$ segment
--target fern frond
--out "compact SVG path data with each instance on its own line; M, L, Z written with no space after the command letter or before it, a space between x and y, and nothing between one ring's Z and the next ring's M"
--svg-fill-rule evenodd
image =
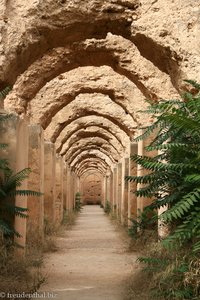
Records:
M0 159L0 169L3 170L8 170L8 166L9 164L7 159Z
M198 174L193 174L187 175L184 179L185 182L188 183L186 182L193 184L200 184L200 174L196 173Z
M21 190L17 190L13 192L13 195L26 196L33 196L38 197L43 195L43 193L35 191L29 190L23 190L19 189Z
M159 122L157 122L159 121L155 122L146 129L144 133L135 138L135 141L138 142L142 140L147 138L151 133L155 131L155 128L156 130L159 126Z
M194 243L193 248L193 252L196 253L200 253L200 235L198 238L199 240L198 241Z
M14 233L13 229L9 226L8 222L7 222L2 219L0 219L0 231L5 235L12 236Z
M0 122L3 122L9 119L14 115L10 114L0 114Z
M198 233L199 235L200 229L200 212L196 211L193 211L187 219L188 220L183 221L183 223L177 227L173 233L168 236L164 241L163 239L163 245L167 248L171 248L177 245L177 241L180 245L184 244L184 242L192 239L192 238L197 236Z
M149 157L145 156L144 156L135 155L131 156L131 159L143 167L148 170L155 171L181 171L190 169L192 170L196 168L198 169L198 167L191 163L167 163L155 161L154 158Z
M191 207L195 205L195 203L200 202L200 188L198 188L184 196L182 199L181 198L177 204L176 204L170 209L164 212L164 213L159 217L165 221L170 221L170 222L174 219L182 218L191 208Z
M151 145L146 147L145 149L148 151L159 150L167 150L188 151L191 153L195 154L199 151L199 147L196 147L196 150L195 147L192 143L185 144L187 143L175 143L169 142L164 144L152 146Z
M8 173L6 179L4 183L4 190L6 191L10 190L9 191L15 190L16 187L20 187L22 183L22 181L26 179L30 173L31 171L31 169L30 168L26 168L13 175L11 172Z
M158 115L158 117L159 117L164 113L172 111L175 108L181 108L183 104L182 103L179 99L177 100L165 100L162 99L158 102L160 103L155 103L151 105L146 109L142 111L138 111L147 114L154 115Z
M0 100L2 100L8 95L12 88L9 86L7 86L7 87L0 91Z
M6 197L6 193L0 188L0 199L2 199L2 198Z
M170 206L175 202L176 204L177 198L181 197L181 191L177 190L179 191L173 191L173 193L172 194L168 194L165 196L155 199L155 200L152 204L151 203L148 207L153 210L154 209L158 209L162 207Z
M184 133L186 134L190 134L194 135L195 133L198 134L200 133L199 122L196 122L198 121L192 119L185 116L180 116L176 114L177 115L165 115L164 118L166 121L171 123L175 128L184 129Z
M3 150L7 148L9 146L6 144L0 143L0 150Z
M190 84L194 87L198 89L199 91L200 89L200 83L199 85L196 81L192 80L183 80L186 82Z
M170 174L169 174L165 172L162 172L158 173L154 172L146 175L140 176L126 176L125 179L127 181L133 182L132 181L142 184L147 184L157 181L159 179L167 179L165 180L169 179Z

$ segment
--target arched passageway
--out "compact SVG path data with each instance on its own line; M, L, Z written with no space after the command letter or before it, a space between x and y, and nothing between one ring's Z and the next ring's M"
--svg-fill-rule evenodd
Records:
M45 193L34 209L39 216L35 226L42 231L44 216L57 222L62 220L63 209L71 210L74 206L75 194L81 191L83 181L98 172L99 193L92 191L93 185L89 188L87 182L83 193L94 193L103 206L107 200L123 224L128 224L128 218L137 214L137 210L142 208L144 204L131 194L132 184L125 184L123 176L141 174L142 170L137 171L129 156L136 153L145 154L145 143L134 144L133 140L140 130L151 122L151 118L139 111L147 106L145 99L156 101L165 98L175 98L186 86L181 80L192 74L192 70L188 69L183 59L198 61L194 51L192 57L187 45L192 42L188 35L188 43L184 43L185 50L164 45L168 35L156 34L150 29L147 35L141 28L141 19L149 24L148 14L155 10L160 13L159 4L154 3L148 7L146 1L130 0L103 1L100 5L99 1L92 1L89 6L87 1L78 6L78 1L72 5L64 1L41 3L26 6L25 1L18 6L18 1L12 1L1 5L3 15L9 15L9 22L4 31L2 38L4 49L1 62L0 75L2 87L10 83L14 86L4 101L4 109L16 114L15 121L8 124L13 145L8 156L14 156L12 164L15 169L28 166L34 170L33 179L28 180L27 185ZM14 38L16 39L11 48L9 43L16 23L23 24L23 16L27 16L30 25L21 28ZM15 149L23 139L23 162ZM175 17L177 11L170 1L172 11ZM188 12L188 6L184 4L181 11ZM20 223L21 230L26 231L25 223ZM178 31L174 29L174 38L178 36ZM29 203L31 199L27 198L23 204ZM91 15L93 22L88 26ZM12 140L12 135L20 138ZM34 217L28 221L35 223ZM20 243L25 244L25 236ZM180 44L183 37L179 35ZM87 19L84 15L87 10ZM77 8L79 13L77 18Z
M153 138L135 143L134 139L146 126L152 122L152 118L140 112L147 107L146 98L153 103L163 99L177 98L182 92L190 88L182 79L198 79L200 62L197 39L199 30L198 20L199 4L194 7L194 0L180 1L178 10L175 1L169 0L167 6L163 0L153 1L139 0L43 1L11 0L0 2L0 10L3 20L0 26L0 39L2 43L0 50L0 86L12 85L12 89L1 105L1 113L12 113L13 117L0 128L2 141L11 145L4 155L9 158L14 171L30 166L32 173L23 186L42 192L40 198L32 204L32 197L28 195L23 199L15 198L16 205L30 208L30 215L28 220L15 217L15 227L22 235L16 239L23 248L26 244L27 237L32 229L43 237L45 218L57 224L62 222L64 212L71 212L75 207L75 197L80 191L83 203L101 203L102 207L108 202L113 213L125 227L130 225L129 218L137 218L138 211L142 209L151 199L140 199L130 192L137 188L133 183L124 181L125 175L141 175L145 172L129 159L132 154L146 154L145 146ZM181 33L180 28L184 28L185 34Z

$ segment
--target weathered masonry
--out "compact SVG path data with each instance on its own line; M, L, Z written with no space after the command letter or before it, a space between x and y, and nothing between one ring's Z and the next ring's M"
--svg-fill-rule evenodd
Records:
M62 220L64 210L73 210L76 193L80 191L84 204L109 202L124 226L129 226L129 218L137 216L138 209L142 210L149 200L139 199L131 192L136 189L136 185L123 181L126 175L143 174L143 170L139 168L129 159L134 153L145 154L147 141L135 143L134 138L144 127L151 123L151 119L138 111L146 108L145 98L153 101L176 98L188 87L184 79L200 80L200 4L198 0L179 1L121 0L79 0L75 1L36 0L32 2L25 0L1 0L0 8L0 89L12 84L12 90L1 105L1 113L12 113L13 117L0 126L1 142L8 143L9 147L5 154L15 171L29 166L33 171L23 187L43 192L42 196L36 200L31 197L17 198L16 203L24 207L28 207L30 212L28 220L16 218L15 223L16 228L22 235L18 242L25 247L27 234L33 229L43 237L44 217L58 223Z

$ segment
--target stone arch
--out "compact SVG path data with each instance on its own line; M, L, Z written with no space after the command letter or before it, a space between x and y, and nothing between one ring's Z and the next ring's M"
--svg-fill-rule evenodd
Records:
M114 148L112 144L109 143L104 141L104 139L96 139L94 136L93 138L80 140L80 142L77 146L75 143L74 147L70 148L64 154L63 152L63 156L65 156L65 158L70 160L76 151L78 151L82 149L83 147L89 149L93 147L95 147L98 149L102 149L107 152L111 155L113 160L117 161L119 159L117 159L120 155L120 153Z
M90 172L90 171L94 172L98 172L99 171L101 173L102 177L106 175L104 174L106 174L104 169L99 165L95 165L97 166L90 164L92 165L87 165L87 163L86 163L84 164L83 164L77 172L77 173L80 177L84 175L86 173Z
M108 146L110 143L110 147L114 149L114 152L117 152L119 155L124 149L118 141L111 135L107 134L107 132L105 131L100 132L96 130L96 129L94 126L95 132L94 130L90 131L82 130L78 131L65 143L61 152L60 153L61 155L65 155L67 153L71 152L70 150L77 146L79 144L86 139L91 138L99 138L105 141L105 142Z
M106 173L109 167L106 162L99 157L95 156L91 157L88 158L86 156L84 159L79 162L78 166L75 167L76 172L78 172L82 170L87 170L91 167L92 168L100 168L103 174L107 174Z
M84 116L94 115L106 118L115 124L125 132L128 136L132 137L134 131L138 124L133 122L132 118L124 113L124 112L117 104L113 104L112 100L107 96L103 96L100 94L86 94L82 95L79 95L72 103L60 110L52 120L50 125L46 128L45 133L45 137L53 142L55 142L57 138L63 129L72 122L77 119Z
M94 126L100 129L99 130L103 129L115 137L117 141L121 144L121 146L125 149L126 145L125 140L126 142L127 137L122 130L113 123L107 119L99 117L98 118L90 116L85 116L73 122L64 129L59 136L56 141L56 148L59 153L62 149L63 145L71 136L77 132L82 129L89 129Z
M83 180L85 176L86 178L87 174L93 174L95 172L97 174L99 174L99 177L104 177L101 175L103 174L97 171L99 170L93 169L89 170L88 169L84 170L84 171L82 175Z
M65 156L65 158L68 162L70 164L76 156L82 153L83 149L85 150L91 151L89 150L101 150L101 152L107 155L111 159L113 163L117 163L119 159L119 156L116 156L112 151L108 151L111 149L106 147L108 145L104 145L100 146L98 144L96 145L89 145L85 144L87 145L83 145L84 149L82 146L76 148L77 149L72 150L72 152L68 153L69 154ZM70 155L70 153L74 153Z
M8 7L4 8L6 17L9 15L10 21L7 26L9 28L9 32L13 32L16 26L12 22L13 15L17 15L19 31L17 35L18 39L13 46L10 35L3 35L8 62L4 64L3 71L5 75L1 74L2 80L14 79L39 57L49 49L59 46L89 38L104 38L108 32L129 37L131 30L130 26L131 22L129 18L138 6L138 0L135 1L126 7L123 3L109 3L105 2L100 4L93 0L89 4L81 1L76 5L72 7L70 2L63 5L56 1L52 3L49 1L47 6L44 2L35 3L32 7L24 3L18 3L18 0L14 1L10 0ZM20 22L24 25L23 21L26 16L34 15L34 18L30 17L28 27L20 26ZM102 5L105 6L102 12ZM5 26L5 31L8 30ZM30 58L30 53L32 54Z
M136 117L136 111L140 109L141 105L145 106L144 98L142 95L132 82L124 77L118 75L109 67L103 66L98 68L90 67L86 67L78 68L62 75L62 77L56 77L51 81L42 89L39 92L33 100L29 102L28 108L28 112L31 117L31 120L40 124L45 129L59 110L70 104L74 101L79 94L90 94L97 93L109 96L112 101L120 106L124 111L124 113L129 114L136 123L139 116ZM137 102L132 100L137 99Z
M113 164L113 163L110 157L103 153L100 149L96 149L96 150L87 151L86 149L86 151L82 151L82 153L77 156L72 160L74 161L71 161L70 167L72 168L78 164L79 162L85 158L93 157L97 157L101 158L110 168Z
M94 170L96 171L100 170L98 171L101 171L102 176L106 176L105 175L107 171L102 165L97 163L95 164L96 163L90 164L92 163L88 164L88 162L83 162L80 167L77 171L77 174L79 174L79 176L83 176L81 175L85 172L87 172L92 169L94 172Z
M88 172L97 172L102 175L103 178L104 175L99 169L95 168L91 168L93 167L86 169L88 170L83 170L81 174L80 175L79 173L80 177L85 175L83 174L86 174Z
M97 131L103 130L104 131L111 136L119 143L120 147L121 148L125 150L125 146L123 143L123 139L120 139L116 132L116 131L112 130L114 129L107 126L106 126L101 122L97 122L98 121L96 117L96 121L95 119L96 124L91 122L90 124L73 124L73 129L70 130L68 127L70 126L68 126L66 127L66 136L64 132L65 130L63 130L63 134L64 138L63 139L59 136L56 141L56 149L58 153L62 151L63 147L65 144L73 135L82 130L88 130L91 128L96 127L97 129ZM109 124L113 127L114 125L113 123ZM69 133L68 130L68 128L69 129ZM105 123L105 118L104 121ZM59 142L58 140L59 138Z
M115 36L108 34L105 40L86 40L85 42L74 44L73 46L69 45L68 48L61 48L53 49L32 66L18 81L13 91L15 95L18 95L18 99L15 97L12 98L12 103L7 100L7 108L12 106L14 110L14 101L16 104L16 110L20 112L19 104L21 101L21 111L26 102L34 98L36 94L46 83L62 73L67 71L67 72L80 66L95 65L93 66L107 65L113 68L117 72L122 75L124 75L132 81L142 93L144 97L149 99L168 98L173 94L177 95L172 85L168 76L157 68L153 63L143 57L133 43L119 36ZM162 87L156 78L162 78ZM77 63L77 57L81 57L80 58Z
M70 167L74 170L78 169L81 162L86 159L97 159L107 167L107 169L111 169L110 168L112 164L112 163L108 157L104 155L104 156L98 151L93 150L91 153L84 153L75 159L74 160L71 164Z

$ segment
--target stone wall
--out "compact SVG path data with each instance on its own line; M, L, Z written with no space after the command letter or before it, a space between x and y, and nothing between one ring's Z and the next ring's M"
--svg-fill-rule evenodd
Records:
M102 178L101 174L95 173L96 172L89 174L85 173L87 174L82 178L81 183L81 190L82 200L83 204L100 204L102 201Z

